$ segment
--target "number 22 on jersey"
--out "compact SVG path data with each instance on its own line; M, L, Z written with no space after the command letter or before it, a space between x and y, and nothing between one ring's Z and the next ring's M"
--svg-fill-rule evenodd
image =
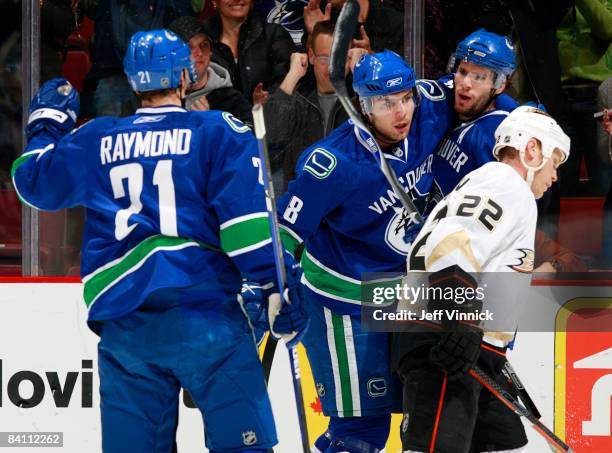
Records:
M118 241L123 240L137 227L138 223L129 224L129 218L134 214L138 214L143 208L141 197L144 181L144 172L141 163L131 163L113 167L110 171L110 177L114 199L126 197L123 179L127 179L127 186L130 205L125 209L118 210L115 217L115 236ZM176 211L176 205L174 183L172 176L172 160L159 160L156 165L151 183L156 186L158 191L159 221L161 235L178 237Z

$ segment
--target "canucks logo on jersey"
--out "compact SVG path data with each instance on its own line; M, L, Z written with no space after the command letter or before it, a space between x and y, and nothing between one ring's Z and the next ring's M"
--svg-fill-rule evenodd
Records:
M409 227L416 224L417 222L415 217L416 213L409 214L405 208L393 207L395 213L388 225L385 234L385 241L390 248L403 255L408 255L411 245L405 239L406 232Z

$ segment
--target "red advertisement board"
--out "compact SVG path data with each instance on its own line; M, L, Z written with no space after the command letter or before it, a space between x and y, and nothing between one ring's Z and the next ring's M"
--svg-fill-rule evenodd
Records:
M555 432L571 447L578 453L612 453L612 299L604 298L577 298L566 303L557 316L557 326L555 338Z

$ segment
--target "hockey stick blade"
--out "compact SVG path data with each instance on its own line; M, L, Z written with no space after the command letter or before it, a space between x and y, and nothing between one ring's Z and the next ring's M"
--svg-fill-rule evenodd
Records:
M421 224L422 218L410 196L401 185L392 169L389 165L383 152L367 127L351 101L346 84L345 73L346 59L351 42L356 29L360 8L357 0L347 0L344 4L338 17L334 30L329 67L331 81L340 102L350 118L357 127L367 135L366 141L369 151L373 154L389 184L406 210L417 222Z
M525 418L530 422L535 430L542 435L549 444L558 451L571 453L575 452L557 436L541 422L528 410L522 405L510 394L505 390L491 377L477 365L473 365L469 373L505 405L516 414Z
M287 281L283 251L285 251L280 236L280 230L276 211L276 201L272 179L272 175L266 137L265 122L262 105L256 105L252 110L255 134L257 141L266 199L266 207L268 214L279 294L284 294ZM309 453L310 449L308 435L299 367L297 356L297 348L288 348L297 413L301 436L303 453ZM270 335L264 351L264 361L267 369L266 384L269 376L277 341L273 340L271 333L272 329L270 326ZM269 357L266 361L266 351Z

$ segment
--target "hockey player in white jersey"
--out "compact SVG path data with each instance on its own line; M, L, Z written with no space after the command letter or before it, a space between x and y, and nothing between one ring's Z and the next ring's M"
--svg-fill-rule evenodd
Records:
M531 107L518 107L497 128L493 154L498 161L488 163L466 175L454 190L435 207L413 245L408 260L408 271L428 271L430 284L445 287L475 287L473 274L483 272L532 272L533 254L537 212L535 200L541 197L557 178L557 169L569 156L570 140L553 119L544 112ZM512 335L484 332L474 326L449 321L443 332L398 333L394 335L392 354L394 366L403 383L404 421L400 430L404 452L458 453L500 451L521 451L527 441L520 418L506 407L466 372L475 364L497 378L505 361L506 346ZM516 390L508 388L509 392L516 394Z

